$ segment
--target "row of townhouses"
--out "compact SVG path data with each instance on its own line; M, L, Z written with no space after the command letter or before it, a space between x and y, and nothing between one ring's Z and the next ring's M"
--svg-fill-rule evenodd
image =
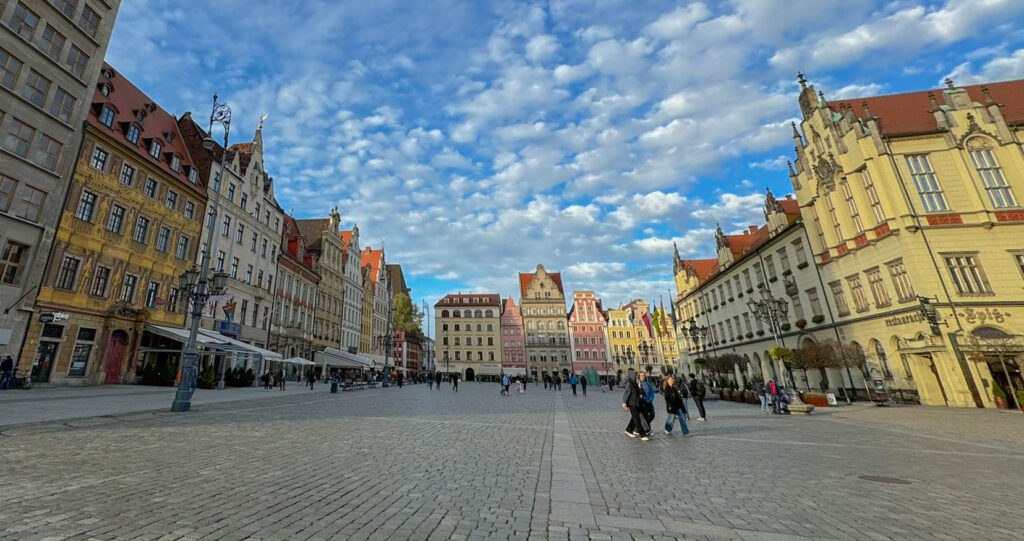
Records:
M209 253L212 273L221 273L226 285L209 298L202 312L198 342L205 366L223 374L233 368L264 370L283 367L298 375L315 359L317 372L332 368L379 371L394 365L394 352L401 350L400 371L422 371L419 343L392 328L393 295L409 295L400 265L387 263L383 249L361 246L358 227L343 228L337 208L325 219L296 219L283 211L274 194L274 178L264 169L263 121L249 142L220 145L210 133L212 125L187 112L176 119L103 59L119 2L24 1L0 3L3 38L0 50L0 110L0 305L0 352L14 356L17 368L31 373L36 382L66 385L124 383L173 378L188 332L190 313L183 276Z
M678 365L679 358L675 327L669 310L638 299L614 309L605 309L592 290L573 291L571 308L567 309L561 273L548 271L539 264L533 273L519 273L520 297L518 305L511 296L502 300L498 293L448 294L435 304L437 370L459 374L463 379L493 381L503 375L526 375L535 380L557 375L563 377L591 370L601 379L618 378L631 367L635 369L650 367L657 374L672 373Z

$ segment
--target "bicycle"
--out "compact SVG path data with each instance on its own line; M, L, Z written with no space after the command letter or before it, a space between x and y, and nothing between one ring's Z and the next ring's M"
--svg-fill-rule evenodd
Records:
M31 374L28 370L15 370L11 378L9 386L10 389L31 389L33 385ZM23 373L23 376L19 376L19 373Z

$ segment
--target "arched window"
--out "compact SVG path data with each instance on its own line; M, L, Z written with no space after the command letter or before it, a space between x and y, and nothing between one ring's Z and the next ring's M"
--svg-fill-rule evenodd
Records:
M467 309L463 311L463 317L467 318L471 318L472 316L472 311L468 309Z
M474 315L474 317L478 318L482 317L482 311L478 309L479 310L475 310Z
M875 340L874 344L875 353L883 372L883 376L886 378L892 378L893 376L888 363L887 357L881 342Z
M445 318L449 317L449 311L447 310L442 310L441 315L441 317Z
M576 356L578 360L579 359L581 358L581 353L578 349L576 352Z
M558 329L560 330L564 330L565 328L565 322L561 321L559 321L558 324Z
M547 329L550 330L554 330L554 326L553 322L549 321L548 323L547 321Z
M493 317L493 311L489 309L485 311L485 317L489 318Z
M534 330L534 322L531 321L527 323L527 329L531 331Z

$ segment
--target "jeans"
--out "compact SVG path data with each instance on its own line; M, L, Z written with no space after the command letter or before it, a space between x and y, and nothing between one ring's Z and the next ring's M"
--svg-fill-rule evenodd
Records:
M670 412L665 423L665 429L667 432L671 432L674 426L676 419L678 418L681 430L684 436L690 433L684 418L684 410L680 409L673 413Z
M772 413L776 414L780 414L780 403L779 396L780 395L776 394L772 396Z
M769 411L768 404L768 398L766 394L761 394L763 395L758 395L760 399L761 403L761 408L762 412L767 412Z
M690 420L690 416L688 412L689 409L688 404L688 399L686 398L682 398L682 403L683 407L682 411L684 420Z
M12 370L5 370L0 377L0 389L9 389L12 379Z

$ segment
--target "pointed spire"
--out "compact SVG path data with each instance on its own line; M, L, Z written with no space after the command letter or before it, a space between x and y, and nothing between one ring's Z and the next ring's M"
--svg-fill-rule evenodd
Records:
M791 121L792 137L797 143L797 147L803 146L804 142L803 138L795 122L796 121Z
M770 214L777 212L783 212L783 210L779 202L778 202L770 188L766 188L766 196L765 203L766 213Z
M807 81L803 72L801 71L802 72L798 72L797 77L798 81L801 86L802 90L807 88Z
M981 91L986 100L986 105L991 105L995 104L995 102L989 93L989 89L986 84L980 87Z
M792 177L796 177L797 175L790 160L787 160L787 164L789 172L789 176Z
M728 247L729 245L728 240L725 235L720 225L721 224L716 224L716 243L718 248Z
M828 106L828 104L824 96L822 91L818 90L819 104L820 108L824 108Z

